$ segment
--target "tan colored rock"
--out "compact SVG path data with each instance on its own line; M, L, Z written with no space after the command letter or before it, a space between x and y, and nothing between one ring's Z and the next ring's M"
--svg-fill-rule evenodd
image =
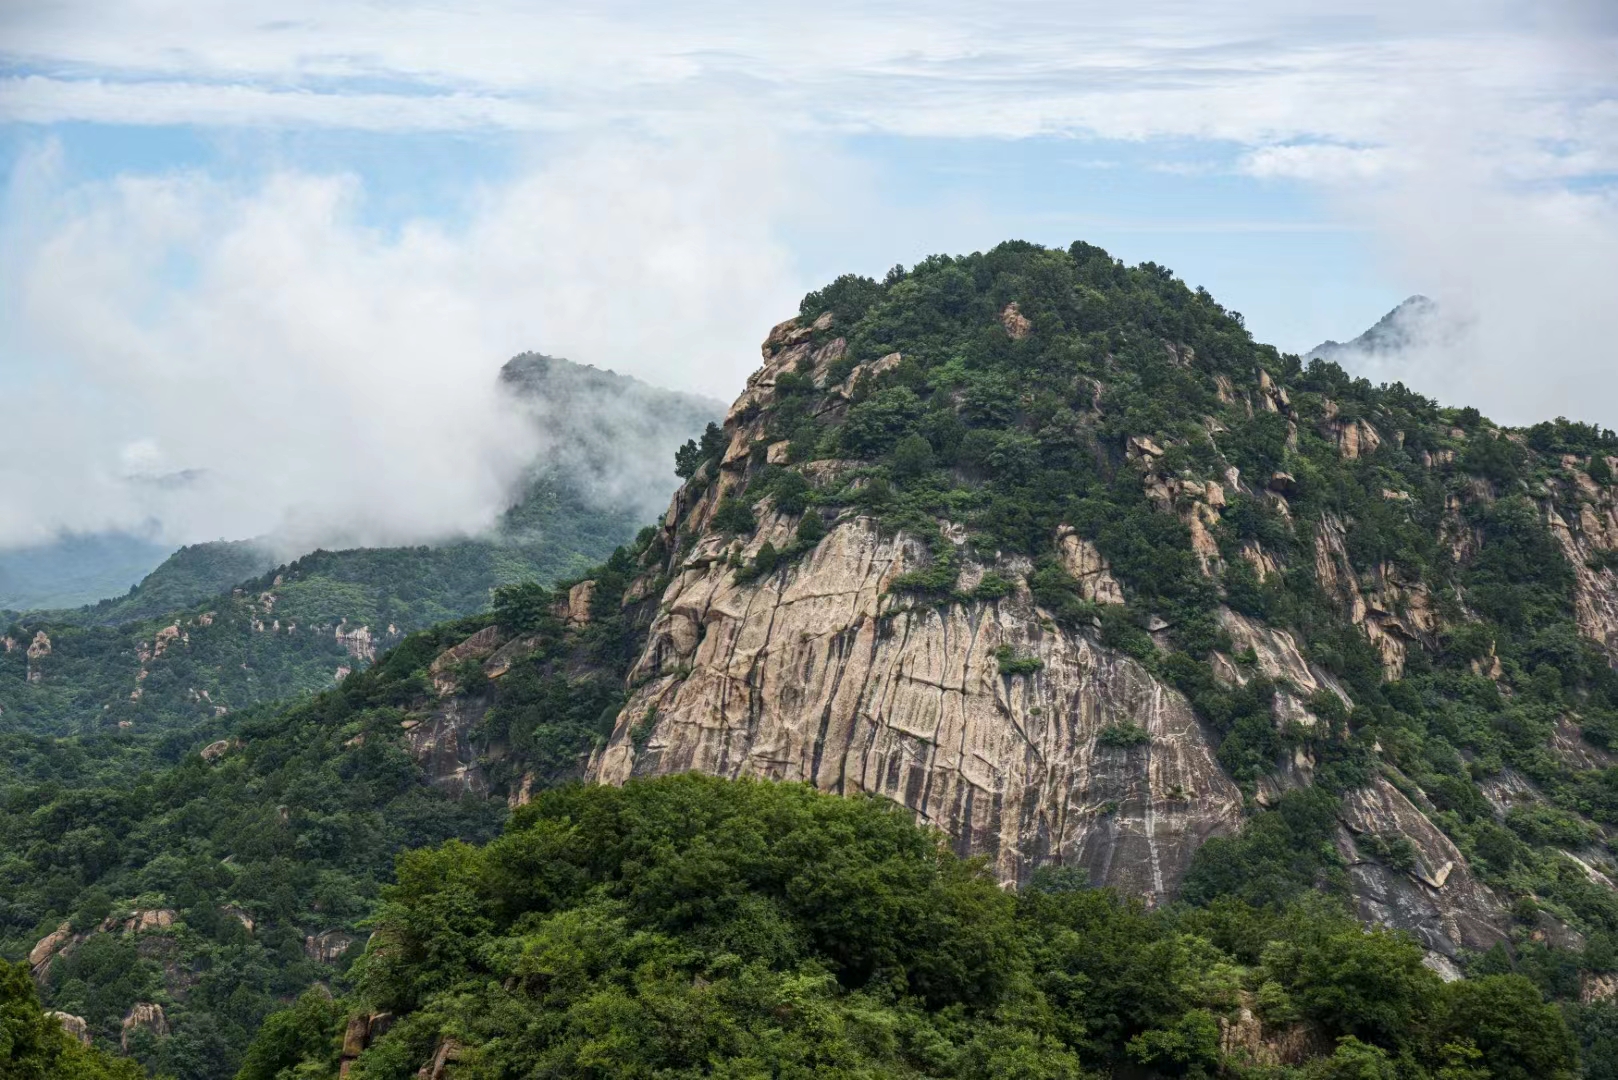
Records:
M73 936L72 923L64 920L57 929L36 943L28 954L28 962L37 977L46 969L53 958Z
M589 776L602 783L688 770L808 781L826 791L881 793L957 838L960 849L986 855L999 878L1016 881L1046 860L1084 866L1093 880L1159 901L1171 896L1196 847L1208 836L1229 833L1239 825L1241 802L1185 700L1134 661L1053 626L1026 598L910 610L885 593L887 581L927 557L922 546L903 537L882 538L869 520L840 523L806 558L782 575L738 587L728 569L716 564L685 572L670 584L629 682L638 687L620 715L609 745L591 763ZM1101 728L1128 720L1151 732L1150 746L1125 752L1097 746ZM1045 661L1037 676L1001 677L993 651L1002 644ZM670 638L676 616L707 628L693 654L683 659ZM778 515L762 523L756 544L790 526ZM642 741L629 734L649 714L656 720Z
M766 454L767 463L773 465L786 465L790 459L790 440L780 440L769 445Z
M26 651L27 664L26 681L39 684L43 678L43 672L40 662L52 653L52 643L47 633L43 630L38 630Z
M165 1037L170 1033L162 1006L154 1003L135 1003L122 1021L121 1030L121 1047L126 1054L129 1049L130 1038L137 1031L143 1029L149 1030L159 1037Z
M1020 340L1028 336L1032 328L1031 321L1021 314L1017 303L1013 301L1002 310L1000 318L1001 323L1010 337L1015 340Z
M1093 542L1080 536L1068 525L1058 529L1058 554L1064 568L1079 584L1082 598L1100 604L1124 604L1125 598L1121 587L1112 574L1107 562Z
M526 805L532 801L535 778L533 772L525 772L522 776L517 787L508 796L508 808L515 810Z
M406 751L422 768L428 784L452 795L487 794L489 786L483 763L472 740L472 732L485 713L487 706L484 702L446 695L438 707L424 720L402 722Z
M1580 1002L1585 1005L1611 1000L1618 996L1618 975L1586 972L1581 975Z
M1302 1024L1289 1024L1277 1030L1267 1028L1253 1011L1253 996L1246 991L1241 991L1239 1004L1233 1013L1220 1018L1220 1050L1232 1064L1260 1068L1297 1065L1328 1052L1330 1048L1318 1032Z
M176 923L178 916L173 909L147 909L135 911L131 916L121 920L107 919L100 928L104 931L120 928L123 932L136 934L151 933L171 929Z
M337 930L327 930L315 935L307 936L304 941L304 953L311 959L321 963L333 963L348 951L356 940L351 934Z
M538 636L517 637L499 646L485 661L483 667L485 676L491 679L501 678L511 670L515 665L532 656L540 648L541 640Z
M1131 456L1161 457L1164 452L1161 446L1148 436L1131 436L1128 442L1128 449L1132 452Z
M1280 566L1258 541L1246 541L1239 550L1240 557L1253 568L1260 582L1267 581L1271 576L1280 574Z
M1366 421L1357 419L1350 421L1333 421L1329 426L1329 431L1337 445L1342 456L1347 459L1354 459L1372 453L1380 447L1382 440L1376 429Z
M1339 697L1346 706L1352 707L1352 701L1341 685L1324 670L1307 662L1291 633L1268 626L1225 607L1219 609L1219 625L1231 638L1233 649L1238 655L1250 649L1257 660L1256 669L1268 678L1281 684L1276 688L1272 709L1278 728L1285 729L1290 723L1312 728L1320 721L1308 706L1309 698L1318 691L1327 690ZM1286 788L1308 782L1312 774L1313 760L1304 755L1295 760L1285 776L1261 792L1261 802L1267 802ZM1249 676L1230 658L1216 652L1214 656L1214 674L1227 683L1244 684Z
M45 1015L57 1020L66 1032L84 1046L89 1047L93 1042L87 1021L82 1017L64 1012L63 1011L47 1011Z
M1588 507L1590 522L1586 524L1584 512L1580 516L1580 530L1576 533L1550 503L1544 506L1546 521L1574 572L1574 614L1579 630L1603 648L1612 663L1618 664L1618 575L1610 570L1593 570L1589 564L1595 554L1614 549L1613 539L1618 539L1618 515L1609 496L1603 492L1602 503Z
M367 1046L369 1025L369 1014L359 1013L349 1017L346 1025L341 1052L342 1058L354 1058L359 1056Z
M461 1059L463 1052L462 1044L454 1038L445 1037L441 1039L431 1059L418 1070L417 1076L418 1080L443 1080L449 1065Z
M429 665L428 672L439 695L444 696L454 692L457 686L453 673L455 668L468 660L481 660L495 653L500 644L499 627L489 626L478 631L456 645L440 653Z
M336 639L353 659L369 663L374 661L376 653L375 642L367 625L349 629L346 618L337 627L334 632Z
M231 747L231 742L227 739L221 739L206 745L200 752L200 756L209 763L216 761L225 755Z
M51 654L52 650L52 643L46 631L38 629L26 652L27 660L35 661Z
M567 600L568 622L579 625L587 624L591 617L590 610L596 587L595 581L587 580L574 585L569 591Z

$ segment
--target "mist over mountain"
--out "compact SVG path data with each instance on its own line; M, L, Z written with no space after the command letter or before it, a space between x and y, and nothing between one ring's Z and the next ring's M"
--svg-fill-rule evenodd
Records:
M405 539L516 544L540 541L540 517L548 528L556 523L537 509L536 497L560 489L577 513L641 523L659 516L677 482L672 465L675 449L725 413L718 400L658 388L623 374L536 353L523 353L504 364L494 385L499 406L516 420L518 438L533 449L525 470L514 475L500 518L469 536L450 522L436 535ZM153 521L143 536L121 531L65 535L49 543L0 550L0 610L64 609L106 600L93 617L101 622L150 617L195 603L318 547L332 549L390 545L368 544L369 532L360 524L331 522L319 529L296 528L257 537L186 545L178 551L160 541L162 523ZM193 472L174 482L155 482L166 489L196 488L208 479ZM594 558L611 549L605 549L588 548Z
M1304 360L1323 359L1351 365L1369 358L1385 358L1412 349L1446 344L1446 338L1453 338L1456 327L1446 321L1446 313L1436 302L1418 293L1406 299L1358 336L1347 342L1327 340L1305 353Z
M1152 262L1131 267L1085 242L1061 250L1014 242L874 278L840 277L767 333L759 366L718 428L682 445L670 511L589 568L577 556L631 530L537 485L489 538L436 547L317 552L193 609L121 628L18 622L5 630L0 832L12 837L11 894L0 902L0 951L26 958L44 1004L82 1022L96 1044L183 1079L443 1075L475 1060L505 1075L587 1076L604 1026L652 1072L695 1077L745 1053L795 1076L833 1059L881 1076L1557 1077L1607 1059L1618 965L1618 434L1560 419L1520 429L1258 343L1235 314ZM661 422L599 422L642 391L551 358L519 357L506 371L581 441L541 457L534 482L582 476L661 438ZM551 559L489 596L521 550ZM876 1022L905 1039L844 1040ZM1344 971L1383 973L1345 998ZM890 959L846 959L851 940ZM693 1035L685 1016L724 1019Z
M49 542L0 550L0 610L72 607L123 592L157 566L172 549L152 539L120 532L66 535Z

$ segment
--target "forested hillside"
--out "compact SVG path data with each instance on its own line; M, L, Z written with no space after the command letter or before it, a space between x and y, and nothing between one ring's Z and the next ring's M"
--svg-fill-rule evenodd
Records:
M181 743L229 726L216 722L233 710L321 689L417 629L488 609L494 588L521 581L549 582L577 574L604 558L658 511L675 479L670 463L675 449L723 412L718 402L645 385L632 378L555 358L524 353L503 366L500 384L534 424L545 446L513 503L489 533L426 546L317 551L279 566L268 541L213 542L180 549L127 594L74 610L33 612L4 619L0 663L0 712L9 730L48 734L124 731L159 737L182 731Z
M497 535L429 547L319 551L241 581L225 592L180 608L109 625L108 613L144 611L146 587L162 594L168 563L126 599L70 614L42 613L18 617L5 631L0 659L0 709L10 731L56 734L126 731L138 736L162 736L178 731L187 745L202 732L225 731L231 711L326 688L414 630L488 608L494 588L530 579L548 582L579 573L633 535L637 521L629 508L603 509L548 475L536 479ZM200 550L191 547L170 560L183 565Z
M1618 649L1618 436L1561 419L1516 432L1398 385L1379 387L1255 343L1237 316L1153 264L1128 269L1096 248L1013 245L821 289L765 341L764 364L725 419L675 456L684 485L667 516L589 572L497 591L493 611L418 632L317 698L225 714L207 734L154 747L104 725L73 738L14 738L3 800L4 949L31 962L46 1005L84 1018L96 1039L176 1078L580 1076L1214 1076L1469 1080L1618 1075L1618 894L1614 890Z

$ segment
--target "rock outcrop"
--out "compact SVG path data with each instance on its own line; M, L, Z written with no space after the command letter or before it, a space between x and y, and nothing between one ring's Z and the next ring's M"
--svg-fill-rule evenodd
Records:
M1187 701L1136 660L1104 646L1088 626L1062 625L1034 601L1027 582L1033 561L978 552L951 521L938 520L938 543L953 543L958 576L951 600L913 601L894 582L944 555L912 536L883 534L873 519L845 509L814 547L766 573L737 575L768 542L776 552L791 549L801 518L757 500L752 535L734 536L713 527L718 504L744 489L755 468L788 463L767 425L777 383L789 371L823 391L811 414L834 420L862 379L901 362L898 353L859 365L834 383L828 372L847 350L824 318L807 327L792 319L770 331L764 361L726 418L728 448L676 494L662 523L661 555L626 592L626 604L651 598L653 582L663 590L627 682L631 692L607 744L592 756L587 776L606 783L688 770L809 782L822 790L889 798L945 832L959 852L984 856L1001 881L1020 881L1045 862L1082 867L1090 879L1157 902L1172 897L1202 842L1241 829L1245 804ZM1381 778L1344 803L1338 842L1365 917L1412 930L1442 966L1462 949L1487 947L1503 937L1504 909L1424 811ZM1439 629L1431 595L1387 565L1358 573L1347 556L1345 523L1329 515L1315 525L1313 571L1320 586L1377 647L1390 678L1402 671L1409 648L1430 646ZM1263 501L1290 526L1297 480L1279 471L1254 490L1230 467L1221 483L1170 470L1166 445L1144 433L1124 443L1152 505L1184 522L1204 574L1218 581L1226 562L1215 536L1231 493ZM1218 615L1232 651L1214 655L1215 676L1235 684L1261 673L1274 683L1274 722L1282 732L1312 732L1323 693L1352 708L1348 693L1285 632L1225 608ZM1054 536L1057 561L1085 600L1102 606L1125 602L1125 591L1091 538L1064 524ZM1307 739L1255 789L1260 805L1314 780ZM1325 432L1348 458L1374 452L1387 439L1366 421L1343 421L1330 414ZM1262 371L1249 407L1283 415L1294 443L1297 413L1285 389ZM860 463L830 460L791 463L814 488L840 486ZM1238 550L1260 581L1312 568L1288 565L1250 540ZM1148 741L1132 747L1102 746L1101 732L1120 724L1144 727ZM1011 585L996 599L970 598L989 570ZM1412 853L1408 867L1366 854L1360 848ZM1020 313L1007 309L1004 326L1021 333ZM1167 648L1164 620L1145 626ZM576 596L558 614L578 622Z
M1002 880L1018 881L1044 861L1083 866L1094 881L1159 900L1171 895L1203 840L1238 828L1242 797L1214 759L1212 747L1183 696L1154 679L1140 664L1081 635L1063 631L1034 605L1024 586L1003 600L936 607L904 605L885 591L895 576L927 557L913 540L882 537L868 519L854 518L836 526L800 564L768 579L741 585L718 556L724 538L704 538L667 589L630 683L638 686L589 774L603 782L695 769L719 775L808 781L829 792L883 794L949 834L963 853L984 854ZM1096 742L1102 729L1127 722L1144 726L1151 742L1132 749L1109 749ZM785 545L796 520L778 515L765 522L742 555L750 558L765 540ZM1006 647L1043 663L1032 675L1001 676L995 650Z
M1612 554L1618 551L1618 502L1613 489L1595 484L1580 463L1566 469L1554 486L1566 506L1577 505L1576 516L1569 518L1557 510L1554 499L1545 506L1546 521L1574 571L1574 615L1581 633L1601 645L1612 663L1618 663L1618 561Z
M83 1046L87 1047L91 1045L92 1038L87 1021L83 1017L60 1011L50 1011L45 1014L57 1020L66 1032Z
M162 1006L154 1003L136 1002L122 1021L120 1042L123 1052L128 1053L132 1036L138 1031L147 1030L157 1037L166 1037L169 1033L168 1023Z
M347 952L357 939L352 935L340 930L329 930L305 937L303 945L305 955L319 963L333 963Z
M1506 939L1506 911L1493 892L1476 880L1459 850L1432 821L1385 777L1377 777L1370 786L1353 791L1345 798L1341 817L1347 833L1339 836L1339 849L1348 864L1360 913L1364 918L1409 931L1431 951L1453 960L1461 949L1482 950ZM1399 867L1360 856L1357 840L1361 838L1401 838L1410 845L1409 865Z

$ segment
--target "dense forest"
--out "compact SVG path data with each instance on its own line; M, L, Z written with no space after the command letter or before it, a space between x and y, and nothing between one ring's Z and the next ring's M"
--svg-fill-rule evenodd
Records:
M633 536L639 525L634 509L602 505L548 470L535 477L492 535L431 546L316 552L264 570L263 554L249 545L200 545L181 550L126 597L68 612L39 612L14 618L4 631L5 651L0 654L0 705L9 730L54 735L73 733L178 739L181 746L230 727L222 718L245 707L324 689L412 631L488 609L495 588L525 580L551 581L577 575ZM256 564L253 573L236 577L233 571ZM162 606L183 598L184 606Z
M1255 344L1238 316L1151 263L1130 269L1093 247L1008 246L820 289L776 335L807 342L822 362L784 371L676 455L683 507L707 506L700 530L649 528L597 567L495 590L491 611L417 631L316 697L204 717L152 743L108 723L9 737L0 791L0 941L7 956L30 959L40 1005L19 981L4 1006L30 1032L41 1007L83 1017L96 1049L125 1051L158 1077L202 1078L609 1076L1212 1076L1461 1080L1618 1076L1618 894L1610 887L1618 813L1618 686L1600 604L1618 565L1607 536L1618 436L1564 419L1509 432L1477 414ZM679 776L605 787L574 784L622 724L635 664L665 587L715 533L732 582L787 582L827 535L857 519L914 539L927 558L887 584L891 607L985 610L1025 588L1054 627L1135 661L1188 700L1246 801L1243 827L1200 848L1174 902L1150 909L1064 865L1045 866L1011 889L900 807L788 785ZM1353 871L1425 872L1405 835L1343 832L1342 804L1374 782L1390 784L1436 826L1501 905L1496 945L1455 955L1448 982L1415 937L1366 924ZM1300 695L1232 641L1226 611L1283 632L1344 691L1309 695L1286 722L1277 704ZM1093 542L1119 589L1100 597L1058 558L1064 526ZM1101 736L1112 753L1145 753L1145 729L1119 725ZM1045 678L1035 657L997 657L1005 683ZM758 530L785 514L791 539L761 545ZM628 724L638 750L659 718ZM20 654L0 679L27 684Z

